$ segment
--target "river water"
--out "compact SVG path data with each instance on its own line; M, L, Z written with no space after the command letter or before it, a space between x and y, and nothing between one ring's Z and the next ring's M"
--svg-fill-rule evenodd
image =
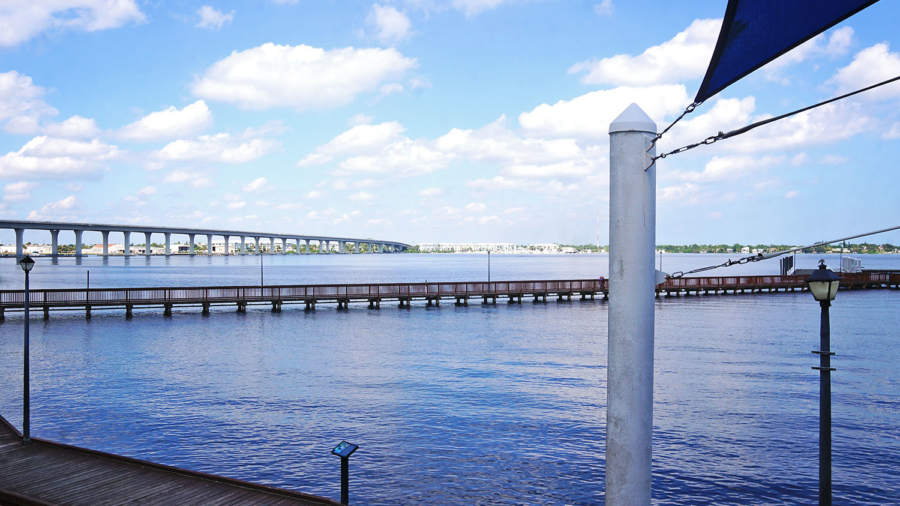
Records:
M121 312L53 313L48 321L32 319L32 432L35 436L142 459L339 498L339 460L328 451L343 439L361 446L349 461L352 504L603 504L608 303L602 300L518 304L398 308L389 302L376 311L355 304L346 312L324 304L311 313L293 305L274 315L261 306L239 315L230 307L202 317L198 309L177 310L170 319L157 310L136 311L130 320ZM818 372L811 369L817 362L819 307L808 293L666 297L657 300L654 425L654 501L658 504L813 504L817 496ZM900 292L889 290L841 291L832 308L834 419L834 491L837 505L900 503ZM32 274L32 288L83 287L89 270L92 287L137 286L258 285L259 257L136 258L39 260ZM264 284L468 280L486 279L486 255L265 256ZM523 256L491 255L492 280L590 278L607 274L607 255ZM19 427L21 422L21 315L9 314L0 327L0 413ZM664 255L663 271L684 270L724 262L723 255ZM0 289L21 289L23 276L12 260L0 260ZM861 256L867 268L900 268L900 256ZM777 262L729 268L711 273L777 273ZM812 268L820 256L800 255L799 266Z

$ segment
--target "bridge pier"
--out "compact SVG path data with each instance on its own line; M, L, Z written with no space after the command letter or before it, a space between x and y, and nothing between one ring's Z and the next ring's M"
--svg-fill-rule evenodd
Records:
M51 230L51 254L54 258L58 257L58 242L59 230Z
M281 301L276 300L272 302L272 307L271 312L276 313L280 313L281 311Z
M151 232L145 232L145 256L150 257L152 253L151 243L152 244L151 238L152 234Z
M305 309L308 310L315 310L315 299L305 300Z
M223 254L227 256L228 255L230 254L230 244L229 246L230 236L228 235L224 235L224 249Z
M202 304L202 315L207 316L210 314L210 304L209 302L205 302L203 303Z
M246 253L246 237L244 236L240 236L240 255L245 255Z
M171 255L171 233L164 233L165 241L165 254L167 257Z
M106 230L101 232L102 236L102 250L104 258L109 256L109 235L110 231Z
M21 259L24 255L23 251L24 249L24 229L17 228L14 229L15 233L16 243L16 257Z
M189 255L193 256L195 253L195 234L188 234L189 240Z
M171 303L165 303L164 306L164 316L172 316L172 310L173 304Z
M75 230L75 254L76 258L80 258L82 255L82 240L83 230Z
M207 256L211 256L212 255L213 243L213 235L211 234L207 234Z
M127 304L126 307L126 318L129 318L133 317L133 305L129 304Z
M123 252L124 256L129 257L131 253L130 251L131 239L131 231L126 231L122 233L124 238L123 240L124 250Z

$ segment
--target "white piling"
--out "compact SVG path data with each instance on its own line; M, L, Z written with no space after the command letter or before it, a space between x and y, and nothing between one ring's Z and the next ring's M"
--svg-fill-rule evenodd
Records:
M654 151L647 153L656 132L656 125L637 104L631 104L610 126L610 214L609 218L610 252L608 343L606 483L606 504L610 506L649 506L651 501L651 452L653 391L655 254L656 191L656 165L649 168Z

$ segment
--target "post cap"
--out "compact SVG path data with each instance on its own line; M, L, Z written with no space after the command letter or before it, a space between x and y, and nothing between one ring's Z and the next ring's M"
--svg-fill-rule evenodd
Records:
M610 123L609 133L632 131L653 133L657 133L657 125L636 103L632 103L614 120Z

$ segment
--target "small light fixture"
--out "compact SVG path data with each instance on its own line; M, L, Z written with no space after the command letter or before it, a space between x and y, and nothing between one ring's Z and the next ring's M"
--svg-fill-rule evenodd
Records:
M840 283L840 277L838 276L824 264L824 260L820 260L819 268L808 277L806 281L810 291L816 300L820 302L829 302L835 299Z
M21 259L19 263L24 272L30 272L34 266L35 262L31 257L27 255Z

